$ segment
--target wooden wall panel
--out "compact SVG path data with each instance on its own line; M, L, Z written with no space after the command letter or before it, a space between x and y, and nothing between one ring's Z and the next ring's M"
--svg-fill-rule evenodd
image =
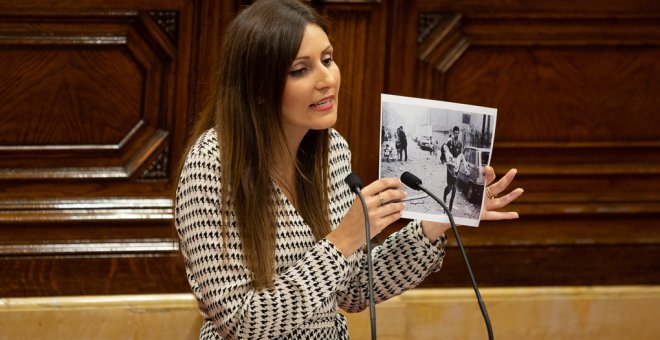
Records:
M367 183L378 178L378 153L372 151L378 149L380 134L379 130L372 127L379 125L380 109L380 94L383 90L384 63L386 51L385 36L386 18L385 7L381 3L363 1L347 4L342 2L330 3L325 6L325 12L330 20L330 33L335 49L335 59L340 69L342 76L340 92L340 106L336 128L347 140L352 149L358 151L353 153L353 170L360 175L363 182Z
M239 5L229 1L28 1L4 1L0 6L0 223L0 296L104 294L189 291L174 239L172 195L176 180L172 174L180 159L189 122L200 107L211 81L207 79L217 63L217 48L221 33Z
M353 167L366 183L377 178L378 128L381 92L495 107L499 109L493 163L500 174L511 166L519 169L518 183L527 193L513 208L522 212L520 221L483 223L478 229L460 228L479 283L492 286L626 284L659 284L660 278L660 166L659 104L660 5L653 0L606 1L416 0L352 1L326 1L321 5L331 21L331 33L342 75L341 104L336 128L347 138L353 150ZM0 296L60 295L189 292L172 231L173 170L181 158L186 135L211 88L223 31L240 6L250 1L178 0L105 0L77 1L7 0L0 5ZM452 236L445 268L424 282L424 286L470 286ZM403 225L398 223L379 236L379 240Z
M386 92L499 108L492 163L500 174L513 166L520 170L517 181L527 192L513 208L521 212L521 220L513 222L485 223L477 230L462 228L472 261L482 282L489 285L623 284L654 284L660 282L659 219L660 211L660 129L659 109L660 79L660 7L654 1L590 1L586 2L538 1L532 3L517 1L419 1L414 2L396 1L389 4L394 21L406 27L397 34L390 46L388 72L391 76L387 79ZM426 281L428 286L466 284L466 276L437 274ZM456 253L447 263L445 274L462 265Z
M2 125L0 155L3 170L0 175L5 179L108 178L138 177L168 144L167 117L172 115L172 63L174 46L150 16L127 12L117 14L109 13L88 17L61 15L27 17L20 15L8 16L1 28L4 32L2 42L4 48L0 54L2 74L0 81L3 100L0 111Z

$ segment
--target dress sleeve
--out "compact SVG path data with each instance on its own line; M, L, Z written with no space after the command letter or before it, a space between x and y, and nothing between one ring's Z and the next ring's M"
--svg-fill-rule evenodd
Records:
M388 299L418 285L430 274L440 269L444 257L446 240L444 235L433 244L422 232L421 221L417 220L411 222L399 231L389 236L382 245L372 248L374 276L374 296L377 303ZM354 201L354 195L343 180L351 171L351 154L347 142L334 130L331 158L331 179L333 184L330 193L333 225L337 226ZM368 306L368 275L367 258L362 250L358 250L354 255L358 263L351 267L351 279L348 286L338 292L337 301L339 307L349 312L358 312Z
M433 244L422 232L421 221L415 220L397 232L389 236L383 244L372 249L373 259L374 293L375 303L379 303L400 294L409 289L413 288L423 281L429 274L440 270L445 253L446 238L444 234ZM366 254L362 253L360 259L359 272L353 277L348 288L338 293L338 306L349 312L359 312L368 306L368 271Z
M224 238L221 232L220 209L220 165L217 157L193 150L186 161L177 187L175 217L176 225L188 280L197 299L202 315L213 322L219 334L225 339L242 339L275 338L296 328L306 321L320 305L334 299L337 291L345 288L349 285L351 269L357 259L352 261L345 259L333 244L323 239L314 244L299 261L276 276L273 287L265 289L253 289L251 282L251 274L244 263L241 243L234 221L230 221Z

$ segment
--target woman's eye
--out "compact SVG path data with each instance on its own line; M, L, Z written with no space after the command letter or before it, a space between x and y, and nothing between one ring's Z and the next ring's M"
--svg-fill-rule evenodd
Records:
M300 69L298 69L291 71L290 70L290 75L295 77L299 77L303 75L306 71L305 67Z
M323 58L322 63L326 66L328 66L332 64L334 60L332 59L334 58L329 57L324 59Z

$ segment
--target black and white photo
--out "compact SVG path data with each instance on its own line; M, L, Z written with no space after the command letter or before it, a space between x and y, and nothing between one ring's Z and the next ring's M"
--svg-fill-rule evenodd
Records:
M471 226L478 226L483 202L485 186L484 169L490 162L494 138L497 109L492 108L441 101L381 94L381 128L379 177L400 177L402 173L409 171L421 179L425 187L442 200L450 210L456 223ZM448 218L441 206L425 193L405 187L408 196L405 200L407 206L403 213L403 218L419 218L448 223Z

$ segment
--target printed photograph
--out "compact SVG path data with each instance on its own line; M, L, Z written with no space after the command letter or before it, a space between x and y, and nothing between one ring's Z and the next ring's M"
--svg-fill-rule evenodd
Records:
M445 203L457 224L476 227L479 223L479 219L484 199L485 184L484 167L490 164L494 139L497 110L493 108L418 98L381 94L381 124L379 177L399 177L407 171L420 178L424 187ZM405 187L408 196L405 201L407 205L403 213L403 218L449 222L449 218L440 204L424 192Z

